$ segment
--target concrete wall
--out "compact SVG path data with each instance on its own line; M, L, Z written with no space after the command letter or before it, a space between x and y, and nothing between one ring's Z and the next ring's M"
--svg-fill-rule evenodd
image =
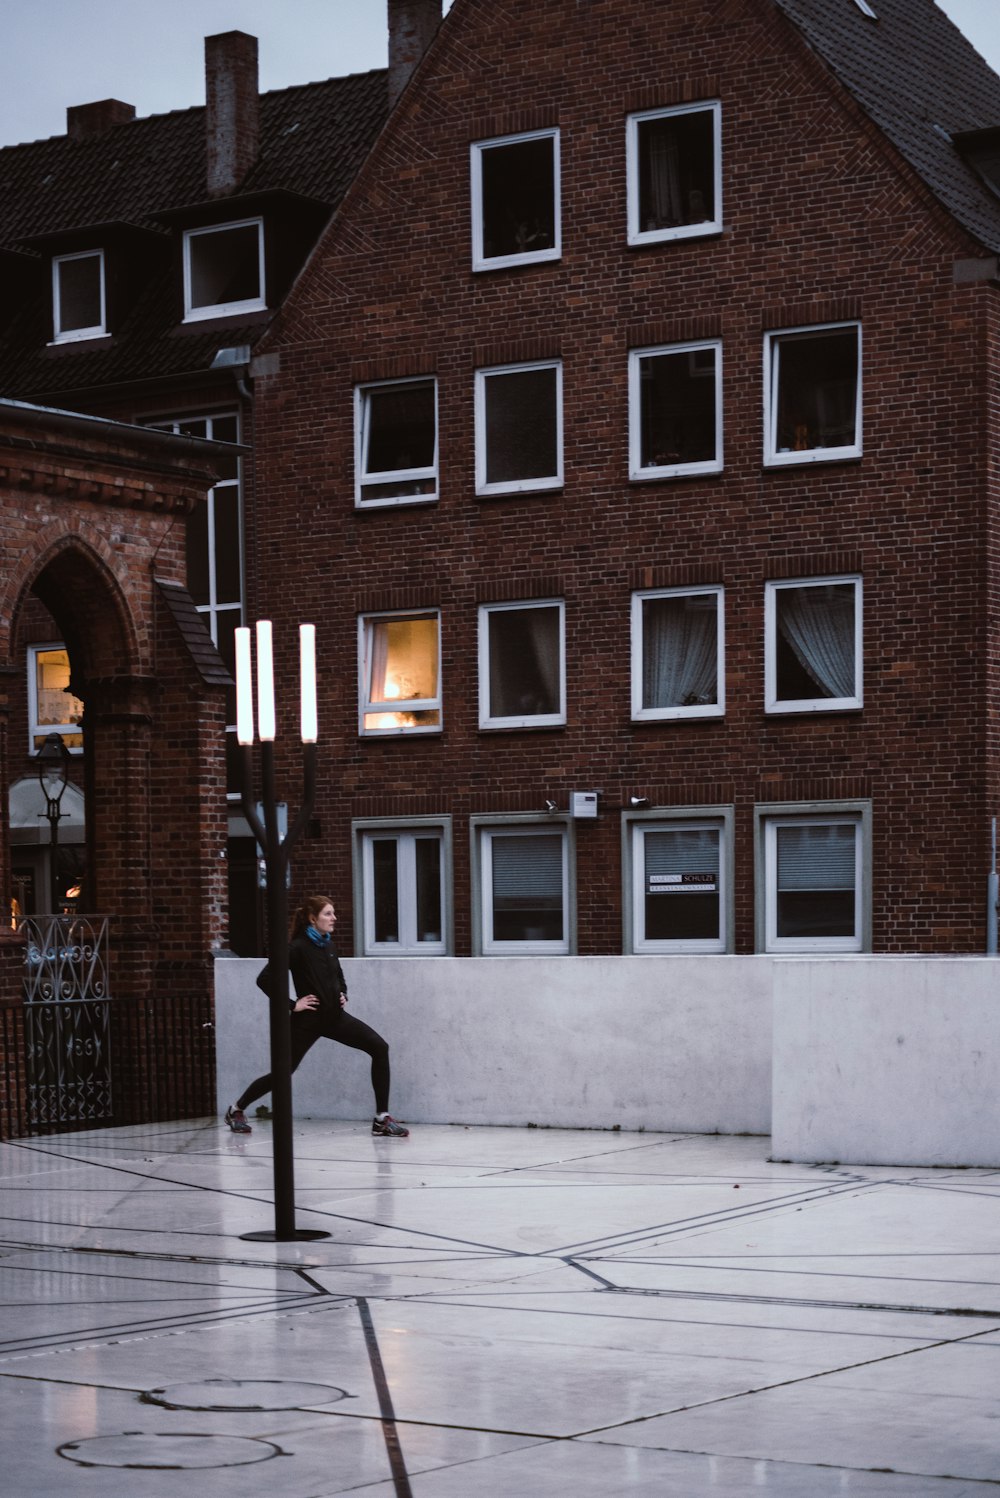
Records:
M778 960L774 965L774 1063L772 1155L777 1159L899 1165L1000 1166L1000 964L989 958L852 957Z
M378 959L344 960L353 1012L384 1034L392 1046L392 1111L409 1122L453 1122L681 1131L767 1134L770 1128L771 960L764 957L618 957ZM260 960L224 959L216 962L218 1074L220 1110L269 1065L267 1001L254 984ZM300 1117L368 1118L373 1110L366 1057L321 1040L294 1077L293 1106Z

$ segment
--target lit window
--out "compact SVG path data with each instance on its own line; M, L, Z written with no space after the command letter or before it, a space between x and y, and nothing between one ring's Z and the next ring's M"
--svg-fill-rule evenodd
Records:
M856 322L766 334L765 341L765 462L772 466L849 458L861 455L861 326Z
M727 829L723 819L703 820L637 820L630 823L632 946L633 952L723 952L727 950Z
M722 588L693 591L676 589L637 593L632 598L632 718L636 721L720 715L724 712L723 648L724 644L723 592Z
M28 672L29 748L33 753L39 749L48 733L59 732L68 748L79 750L83 748L82 722L84 706L69 690L70 666L67 650L61 642L30 645L27 654Z
M765 881L765 951L861 951L864 944L863 839L864 825L861 813L851 815L769 816L763 820Z
M473 268L480 271L560 258L560 195L559 132L553 129L473 143L471 150Z
M479 620L479 699L480 727L538 727L562 724L566 721L565 698L565 639L564 606L560 600L537 603L504 604L481 606Z
M446 831L441 825L359 829L361 860L361 900L363 935L362 951L366 955L443 955L448 951L446 925Z
M104 254L101 250L55 257L52 263L53 289L53 316L54 342L68 342L96 337L107 334Z
M630 432L630 476L633 480L719 472L722 468L721 343L707 342L631 351L629 358Z
M479 828L478 852L482 915L481 947L484 955L531 953L566 954L570 949L568 837L565 827L508 826Z
M185 321L190 321L265 309L263 223L259 218L226 225L185 231L183 245L184 294Z
M360 731L367 736L436 731L441 728L440 669L440 618L436 612L362 617L359 622L360 684Z
M551 362L478 370L476 376L476 491L480 494L527 491L557 487L562 484L562 440L561 363Z
M639 244L704 235L722 230L721 187L720 106L718 101L643 112L629 116L627 140L628 184L628 243Z
M862 583L859 577L768 583L765 598L765 705L768 712L796 712L860 708L862 704Z
M437 417L436 380L432 379L414 379L359 387L355 390L355 446L356 504L366 506L437 498Z

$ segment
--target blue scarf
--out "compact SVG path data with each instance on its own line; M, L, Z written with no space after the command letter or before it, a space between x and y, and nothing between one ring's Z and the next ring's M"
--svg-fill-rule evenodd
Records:
M311 941L320 948L326 947L331 942L331 933L320 933L313 925L309 924L306 928L306 934Z

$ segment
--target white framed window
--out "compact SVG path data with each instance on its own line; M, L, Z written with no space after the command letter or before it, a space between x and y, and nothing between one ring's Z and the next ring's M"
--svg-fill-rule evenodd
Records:
M476 492L481 495L550 489L562 486L562 361L549 361L476 370L475 389Z
M770 332L764 340L764 371L765 465L776 466L846 459L862 455L862 430L861 325L857 321Z
M355 502L360 509L384 505L435 500L438 496L437 381L433 378L414 378L397 381L362 385L355 388Z
M720 586L707 588L650 590L633 594L631 610L632 720L644 721L691 717L721 716L725 711L724 682L724 589Z
M769 952L858 952L870 948L870 879L864 871L870 866L870 817L866 809L807 814L757 808L759 856L763 857L763 910L757 910L763 925L763 950Z
M82 340L106 335L107 327L105 262L103 249L53 257L52 265L53 342L58 343Z
M184 231L183 247L184 321L192 321L266 309L263 220L258 217L220 225Z
M473 270L495 269L557 259L561 256L559 130L553 128L476 142L471 145L472 235Z
M723 465L722 434L722 347L718 340L633 350L629 353L629 429L630 479L637 480L720 472Z
M538 823L483 825L473 819L475 875L478 885L481 920L475 943L483 955L567 954L573 947L570 842L566 824Z
M627 167L628 243L644 244L716 233L722 229L721 178L721 105L717 100L631 114L627 123Z
M69 691L70 663L65 645L59 641L31 644L27 651L28 724L28 745L30 753L37 753L49 733L59 733L70 751L81 752L83 747L82 723L84 704Z
M482 606L479 611L479 723L481 728L540 727L566 723L565 685L565 611L562 599Z
M626 817L624 849L626 930L626 950L634 953L681 952L722 953L732 949L732 811L704 816L686 810L683 814L654 811Z
M356 852L355 900L362 917L356 937L357 955L414 956L445 955L450 949L450 821L446 819L408 819L405 824L355 822Z
M442 720L440 682L440 614L435 611L360 616L359 625L360 733L365 736L411 734L440 731Z
M231 674L235 677L235 630L243 623L244 581L244 521L240 458L235 451L229 460L215 459L219 474L203 505L198 504L188 517L186 528L186 586ZM236 411L221 411L205 415L159 419L148 424L157 429L229 444L240 442L240 419ZM240 799L243 770L235 735L235 688L227 690L227 785L229 800Z
M766 583L765 595L765 711L772 713L831 711L863 707L862 580L859 575Z

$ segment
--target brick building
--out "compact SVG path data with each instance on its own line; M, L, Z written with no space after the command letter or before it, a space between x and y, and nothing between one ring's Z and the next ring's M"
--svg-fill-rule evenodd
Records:
M296 622L314 618L322 629L321 803L294 882L333 889L356 953L982 952L991 819L997 808L997 421L1000 81L930 0L550 0L456 0L262 345L256 392L256 465L268 502L259 515L257 612L273 619L290 674Z

